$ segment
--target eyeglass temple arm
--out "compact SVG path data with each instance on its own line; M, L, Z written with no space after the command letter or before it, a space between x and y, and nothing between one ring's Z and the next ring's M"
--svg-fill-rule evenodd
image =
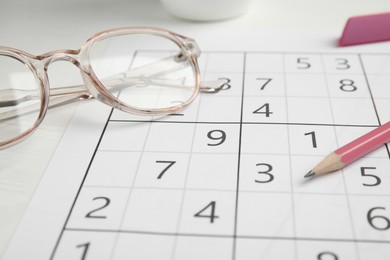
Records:
M127 72L111 76L114 80L108 78L102 81L111 92L135 85L147 85L153 83L169 87L183 87L182 85L178 86L175 82L158 78L158 76L177 71L189 65L185 62L180 62L185 60L182 53L165 58L155 62L135 68ZM23 90L17 89L5 89L0 91L0 107L14 106L27 101L37 99L36 91ZM63 99L67 97L71 100L84 99L92 98L87 89L84 85L76 85L50 89L50 99L52 103L57 97ZM213 81L201 82L200 91L207 93L218 93L224 86L227 83L226 80L218 79L220 80ZM119 80L118 76L122 76Z
M57 106L63 103L69 103L69 101L74 101L82 99L90 99L94 97L89 92L85 85L75 85L71 86L68 86L50 89L50 106ZM103 82L110 91L116 91L130 87L135 85L141 87L152 84L156 84L163 86L180 88L184 87L176 82L163 79L154 79L149 77L127 78L112 80ZM0 107L16 106L21 103L37 99L40 98L36 95L36 91L15 89L11 90L9 88L4 90L0 90ZM212 81L205 81L201 83L200 91L204 93L216 93L220 91L226 82L227 81L223 79Z
M68 104L80 100L84 100L93 98L94 97L90 94L85 85L77 85L73 86L69 86L51 89L50 92L50 97L49 108L52 108ZM15 106L20 103L35 99L38 99L38 96L25 95L24 97L19 99L7 100L7 96L6 92L10 90L0 90L0 107ZM6 112L0 113L0 120L10 119L18 116L22 114L27 114L36 111L36 105L29 105L21 108L11 110ZM202 82L201 92L208 93L217 93L223 86L227 82L224 80L218 80L214 81ZM15 97L15 91L22 92L29 92L25 90L13 90L12 96ZM123 81L119 82L123 84ZM125 86L129 88L129 85Z
M183 86L177 84L177 81L162 79L157 78L159 75L163 75L169 72L178 70L184 66L179 64L177 58L179 56L173 56L156 62L133 69L127 73L120 73L124 76L119 79L108 79L104 80L104 84L111 91L115 91L136 85L137 86L146 86L150 84L156 84L169 87L178 87L182 88ZM93 98L84 84L50 89L50 97L49 108L67 104L78 100L89 99ZM16 106L21 103L38 99L35 91L12 89L14 90L6 89L0 91L0 107ZM217 93L226 85L227 81L223 78L218 80L201 82L200 91L206 93ZM29 113L35 110L36 106L31 105L25 107L7 111L0 114L0 119L5 119L14 117L21 114ZM150 75L150 71L153 71L153 67L157 73ZM166 63L172 63L173 60L176 65L170 64L169 65ZM149 76L145 76L147 71L149 72ZM114 76L110 78L117 78L118 74ZM160 67L163 65L164 70Z

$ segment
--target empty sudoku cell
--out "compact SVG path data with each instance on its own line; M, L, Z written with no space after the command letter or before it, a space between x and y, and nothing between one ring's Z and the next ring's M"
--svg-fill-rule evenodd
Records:
M289 259L295 259L295 240L280 240L272 238L272 239L241 238L238 238L236 244L236 259L255 260L266 260Z
M375 194L390 195L390 160L387 158L362 158L342 169L345 177L347 188L349 194Z
M389 75L390 73L390 55L379 54L375 54L369 55L370 54L365 54L361 56L363 61L363 66L366 73L367 74L376 74Z
M313 193L336 194L345 194L345 186L342 173L341 171L329 174L323 175L318 178L312 178L310 179L304 178L304 175L322 160L325 156L291 156L291 172L293 180L293 191L299 193Z
M140 152L109 151L98 151L95 156L93 160L86 179L84 186L104 186L131 187L138 165L140 156Z
M187 178L186 187L190 189L203 189L222 190L226 190L235 191L236 189L237 176L238 160L238 156L235 154L192 154Z
M289 157L285 155L247 154L242 154L240 160L239 191L274 191L291 192L291 178L290 180Z
M233 239L230 237L223 238L213 237L200 237L182 236L178 236L177 239L174 256L173 259L180 260L200 260L198 259L207 260L223 260L232 258L233 244Z
M372 259L379 260L388 260L389 258L390 252L390 248L389 243L371 243L363 242L361 243L357 243L360 257L361 260L368 260Z
M356 244L352 242L348 242L342 241L343 242L329 241L305 241L297 240L297 259L304 260L312 260L310 259L319 260L352 260L361 259L357 257Z
M296 225L296 237L319 239L354 239L353 224L350 217L348 200L345 195L310 194L295 194L294 197L295 221Z
M351 212L357 240L374 241L385 241L390 242L390 203L389 196L365 196L351 195L349 196L351 207Z
M110 122L107 127L99 147L100 150L110 150L133 151L142 151L143 149L146 138L149 131L150 123L142 122L138 123L122 122Z
M237 153L238 149L239 131L239 124L202 124L198 123L196 126L196 130L195 135L193 146L193 152L200 153Z
M375 102L378 113L378 115L382 123L383 124L389 121L390 121L390 100L388 99L376 99L376 101Z
M248 73L260 73L264 72L273 73L282 73L284 72L284 68L283 63L284 65L283 55L281 54L265 53L250 53L246 55L246 64L245 71Z
M252 192L239 193L238 209L237 234L239 236L263 237L278 238L294 237L293 218L293 214L291 194L289 193L268 193L262 192L260 193Z
M178 232L186 234L199 234L222 235L233 235L234 228L235 210L236 195L235 192L221 191L203 191L187 190L185 193Z
M172 258L173 250L175 241L175 237L171 235L158 234L158 235L149 234L127 233L123 232L119 234L118 239L115 250L114 250L112 259L118 260L133 259L148 259L171 260Z
M374 98L385 98L390 99L390 76L388 75L367 75L368 81Z
M284 58L285 68L285 72L288 73L300 73L304 74L317 73L323 73L322 61L320 55L312 54L305 54L301 53L303 54L285 54Z
M151 125L144 151L175 152L190 152L191 150L194 128L194 124L184 123L158 123L156 122Z
M335 130L333 126L302 125L289 125L290 154L295 155L321 155L326 156L337 147L337 141L335 134Z
M327 75L327 83L329 91L329 96L332 98L370 98L370 93L364 76L360 75L351 75L353 76L345 75Z
M278 125L266 124L248 124L242 126L241 149L241 153L270 154L274 154L278 155L289 154L288 130L287 126L282 124Z
M202 94L202 96L212 96L210 97L219 96L240 96L241 98L242 91L243 75L240 73L224 73L222 72L218 73L209 72L205 73L204 81L208 81L223 80L225 81L225 83L220 90L216 93Z
M291 123L302 123L325 124L333 124L333 120L331 106L328 98L312 97L313 98L287 97L288 121Z
M286 102L286 98L282 97L255 97L251 96L244 98L243 111L243 122L252 122L275 123L283 123L287 122Z
M148 188L146 187L165 188L183 188L187 172L188 164L189 154L183 153L160 153L144 152L142 156L134 185L136 187L141 187Z
M358 74L363 73L362 67L359 58L359 56L354 54L344 54L340 55L330 54L323 54L322 57L325 70L326 73L331 74Z
M241 73L243 72L244 64L244 55L241 53L226 53L220 52L222 53L209 53L208 55L206 64L205 64L207 72L211 72L216 73L214 72L233 73Z
M241 112L240 114L241 108L241 97L237 96L236 97L218 96L202 96L200 103L199 114L197 120L199 122L240 122Z
M286 88L287 96L312 97L328 97L328 93L325 78L323 75L315 75L311 74L307 75L295 74L288 74L285 76L286 84Z
M285 96L285 80L282 74L258 73L246 73L245 78L245 83L244 94L247 98L247 96L261 97L270 96Z
M99 232L77 231L72 230L72 231L65 230L62 237L57 249L55 252L53 259L59 259L63 260L74 259L110 259L112 251L112 248L115 242L116 234L108 232L101 233Z
M149 232L163 232L172 233L176 232L177 225L182 197L182 191L180 190L141 189L135 187L131 193L130 197L121 229L126 231Z
M84 187L81 191L78 197L75 205L71 213L71 216L67 224L67 228L95 229L100 230L113 230L119 228L129 191L123 188L104 188Z

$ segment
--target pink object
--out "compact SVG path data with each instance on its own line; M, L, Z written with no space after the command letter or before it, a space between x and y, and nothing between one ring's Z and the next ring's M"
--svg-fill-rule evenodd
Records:
M376 149L382 145L390 141L390 122L387 123L379 127L364 135L342 147L336 150L335 153L341 156L341 161L346 164L349 164L354 161L358 159L368 153Z
M390 40L390 12L387 13L379 14L362 16L358 16L349 18L347 22L342 35L339 41L338 46L345 46L359 44L376 42Z

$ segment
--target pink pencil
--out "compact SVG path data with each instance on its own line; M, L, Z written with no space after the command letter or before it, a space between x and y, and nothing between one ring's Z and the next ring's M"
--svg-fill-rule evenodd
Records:
M310 177L315 175L319 175L327 173L338 170L376 149L382 145L390 141L390 122L387 123L362 136L331 153L327 156L315 167L304 176L305 178Z

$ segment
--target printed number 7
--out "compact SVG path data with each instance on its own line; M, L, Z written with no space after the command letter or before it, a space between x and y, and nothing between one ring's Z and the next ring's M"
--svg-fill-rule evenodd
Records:
M165 172L177 162L175 161L156 161L156 163L166 163L167 165L161 172L158 176L157 179L161 179Z
M270 78L257 78L255 79L262 82L261 88L260 86L260 90L264 90L265 87L270 83L272 79Z

